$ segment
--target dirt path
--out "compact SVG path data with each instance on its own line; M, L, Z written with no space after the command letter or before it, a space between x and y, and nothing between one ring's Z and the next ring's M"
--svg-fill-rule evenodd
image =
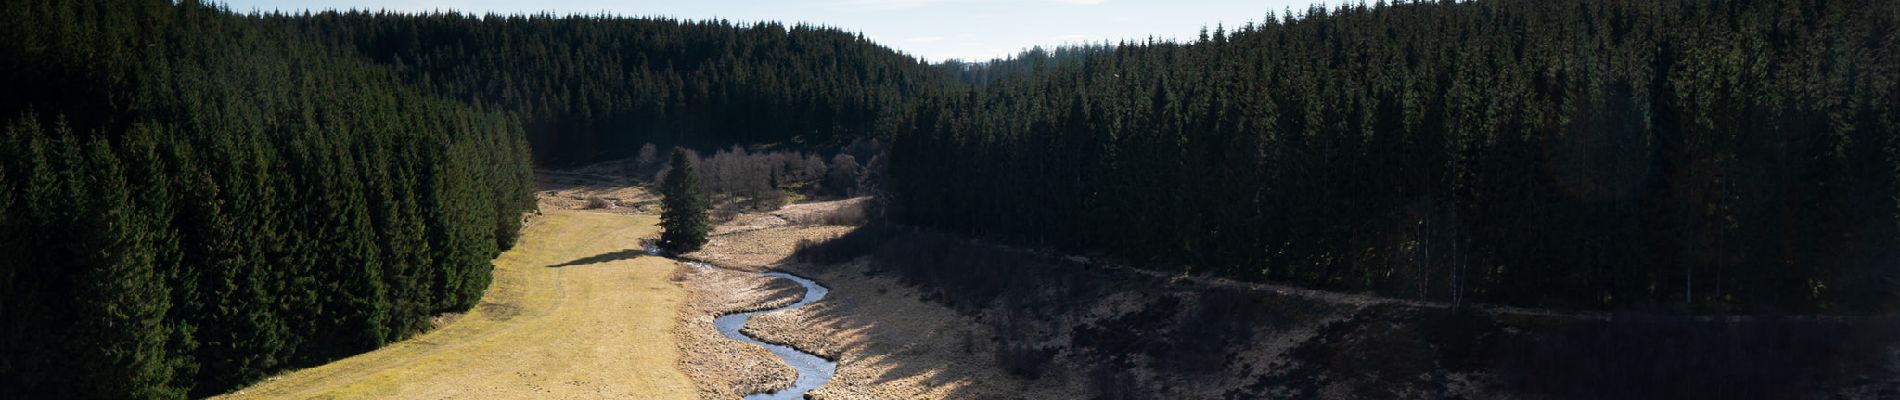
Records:
M317 367L288 373L226 396L232 398L628 398L651 399L697 397L693 383L676 368L680 355L672 334L676 314L687 293L667 280L679 265L664 258L639 256L639 239L657 234L656 217L552 210L524 230L521 244L497 259L493 282L479 305L457 321L429 333L371 352Z

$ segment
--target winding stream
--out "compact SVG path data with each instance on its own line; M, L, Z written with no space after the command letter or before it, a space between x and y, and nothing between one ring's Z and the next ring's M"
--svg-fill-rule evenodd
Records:
M742 333L741 330L750 319L756 315L801 307L820 300L828 293L828 289L808 279L780 272L767 272L762 275L786 279L796 282L806 289L804 297L795 303L782 307L764 310L731 314L718 317L714 320L715 327L724 336L745 343L761 346L780 358L797 372L793 386L776 392L745 395L745 400L802 399L806 393L827 383L836 373L837 363L812 354L803 352L788 346L764 342ZM703 263L690 262L699 267L712 267Z

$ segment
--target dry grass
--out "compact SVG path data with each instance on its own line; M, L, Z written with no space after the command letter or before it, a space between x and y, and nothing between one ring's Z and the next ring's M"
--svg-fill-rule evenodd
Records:
M714 315L743 310L759 309L793 301L799 293L765 286L786 282L761 278L748 272L781 269L807 276L832 289L826 299L802 308L756 316L744 329L744 333L841 361L833 381L809 394L817 399L1066 398L1077 391L1071 387L1045 388L1012 378L991 362L991 334L970 317L921 299L917 291L884 276L867 276L864 264L813 269L791 264L788 258L800 240L823 240L848 232L852 227L825 224L829 215L860 208L863 198L841 201L795 204L774 212L742 214L715 228L713 240L701 251L687 255L742 272L719 269L683 270L678 279L700 299L682 313L681 344L688 346L735 346L763 354L763 349L740 345L715 333L710 324ZM791 376L776 377L779 370L790 372L773 358L770 368L754 368L752 362L732 359L737 352L729 349L687 350L683 361L685 369L705 388L751 387L755 389L710 394L714 399L788 385ZM744 377L747 369L767 372ZM757 384L780 379L784 382L774 385ZM702 368L714 373L694 374Z
M858 199L796 204L768 213L744 213L714 227L711 233L711 241L699 251L687 254L689 258L704 260L724 267L756 272L768 270L787 260L801 239L827 239L849 232L854 227L834 225L809 225L801 221L822 221L839 210L858 207L865 199Z
M791 386L794 378L793 370L763 348L738 342L719 334L712 324L715 317L726 314L779 307L793 302L803 294L802 288L787 281L765 277L757 274L707 267L687 267L677 271L671 279L691 292L690 301L679 312L675 337L683 353L679 363L681 369L696 382L702 399L732 399L747 393L769 392Z
M1693 397L1697 394L1757 393L1782 398L1806 390L1849 398L1889 398L1900 392L1895 324L1795 319L1743 329L1726 321L1621 319L1517 309L1483 309L1461 314L1423 303L1105 266L1083 267L1025 253L967 243L945 248L886 246L867 258L818 267L786 260L797 241L830 239L849 228L799 225L805 219L781 212L742 215L719 227L711 245L693 256L744 271L783 270L808 277L832 289L824 300L802 308L756 316L743 332L840 361L834 380L808 395L816 399L1101 398L1591 398L1614 392L1627 397ZM1801 375L1783 370L1838 370L1848 382L1800 382ZM743 291L763 284L724 279L726 287L694 290ZM816 203L793 206L812 216L841 205ZM689 353L686 359L730 357L733 352ZM1644 380L1660 376L1696 378L1689 383ZM682 283L691 288L716 279L690 278ZM998 282L1013 282L1008 291L983 289ZM708 274L750 276L744 273L708 269ZM962 273L939 277L928 272L950 270ZM716 312L701 309L706 322Z
M657 234L654 217L561 211L552 211L524 230L521 244L497 258L494 280L478 307L436 331L374 351L314 368L290 372L227 396L233 398L629 398L648 399L696 397L692 381L676 367L680 354L672 336L677 311L688 293L666 280L680 265L667 259L634 255L639 239Z
M593 210L610 213L632 215L657 215L660 211L659 196L643 188L587 178L583 176L545 175L540 177L536 193L537 205L542 211L559 210Z
M800 309L754 317L746 332L770 341L788 343L814 353L841 360L839 370L831 383L811 393L813 399L852 399L1079 398L1087 392L1065 382L1052 381L1034 382L1012 377L992 361L995 346L992 332L971 316L960 314L949 308L923 300L919 292L886 275L866 274L869 266L860 261L841 265L818 267L791 265L782 268L811 278L832 288L826 300Z

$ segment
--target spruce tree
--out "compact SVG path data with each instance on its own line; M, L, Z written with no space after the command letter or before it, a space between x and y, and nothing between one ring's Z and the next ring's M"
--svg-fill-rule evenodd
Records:
M660 242L661 246L670 251L681 253L697 250L706 242L709 229L706 201L702 195L697 179L693 160L684 149L675 149L669 165L670 169L663 180L660 190L664 198L661 225L664 230Z
M87 384L77 386L79 397L123 398L179 398L184 394L172 385L172 373L165 350L167 336L162 319L170 307L169 292L154 268L149 238L131 201L120 163L104 140L94 139L84 150L85 212L76 214L82 241L76 244L85 248L75 283L77 321L71 334L73 358L66 360L80 366L80 376ZM77 149L80 145L68 141L68 145Z

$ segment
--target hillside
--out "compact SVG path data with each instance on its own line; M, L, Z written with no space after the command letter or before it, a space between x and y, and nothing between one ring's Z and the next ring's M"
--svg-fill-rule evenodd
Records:
M1196 39L1037 48L994 62L928 64L841 27L652 17L339 11L244 14L198 0L11 0L0 8L0 301L0 398L365 397L728 397L789 387L797 374L777 359L828 359L815 398L1303 398L1898 397L1900 385L1900 112L1900 2L1877 0L1492 0L1359 3L1207 29ZM643 253L662 206L683 254L691 269ZM671 181L670 200L634 185Z
M529 148L514 117L422 94L378 66L192 1L146 0L70 1L27 0L0 6L0 118L0 256L6 265L0 277L0 396L11 398L173 398L221 393L287 367L310 365L368 350L422 332L438 312L462 310L476 304L490 280L491 259L514 242L522 212L532 208Z
M332 47L350 51L384 66L422 91L518 115L541 165L569 166L629 157L646 142L709 149L741 143L835 144L856 138L893 135L913 105L950 85L950 79L922 62L838 28L765 22L743 25L730 22L595 16L428 14L326 12L314 14L257 16L264 25L281 27Z
M646 143L717 148L745 141L830 147L890 132L914 101L951 81L911 58L834 28L648 18L339 13L243 15L196 1L16 1L0 9L0 80L10 91L0 98L0 241L0 255L10 262L0 281L0 318L5 319L1 393L25 397L171 397L220 393L282 370L320 364L422 333L435 315L474 307L489 283L493 258L515 242L521 213L531 209L534 164L577 163L635 154Z
M1142 270L985 244L935 232L871 226L807 249L779 267L831 286L831 297L814 309L753 322L756 328L774 338L841 359L838 379L812 395L822 399L935 398L1252 399L1256 398L1381 399L1503 398L1570 399L1623 398L1884 398L1900 395L1900 318L1786 316L1708 317L1633 312L1599 313L1421 302ZM822 240L830 232L814 231L807 236Z
M1896 120L1900 4L1891 1L1497 0L1354 5L1209 32L1191 43L1126 43L928 102L892 144L887 192L897 221L1015 244L1109 257L1128 264L1341 291L1373 291L1393 297L1580 309L1700 312L1886 313L1900 309L1900 191L1900 120Z

